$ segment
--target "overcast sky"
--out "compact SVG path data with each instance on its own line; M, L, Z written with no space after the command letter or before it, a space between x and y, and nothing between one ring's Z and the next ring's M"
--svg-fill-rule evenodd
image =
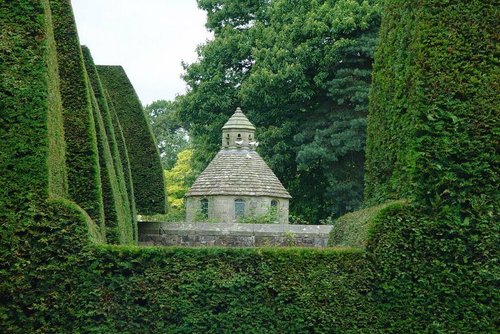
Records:
M149 104L156 100L162 99L171 100L177 95L185 92L185 83L180 77L183 71L180 61L193 62L196 58L196 46L206 41L210 36L205 27L206 17L205 12L198 9L195 0L72 0L72 3L81 44L88 46L92 53L95 63L101 65L122 65L135 88L143 105Z

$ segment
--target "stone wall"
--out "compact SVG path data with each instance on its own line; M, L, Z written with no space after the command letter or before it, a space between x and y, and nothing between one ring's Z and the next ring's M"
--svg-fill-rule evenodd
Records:
M326 247L331 226L325 225L303 225L273 224L199 223L173 223L139 222L139 244L147 246L214 246L247 247L288 246L319 247Z
M289 204L289 200L287 199L262 196L263 197L247 196L219 196L207 196L203 197L199 196L194 196L186 198L186 221L189 223L202 220L199 216L201 205L200 200L204 198L208 199L208 217L207 221L212 221L224 223L237 223L235 216L234 201L237 199L243 199L245 202L245 214L248 216L256 216L265 215L269 211L272 199L278 201L277 212L277 221L282 224L288 224Z

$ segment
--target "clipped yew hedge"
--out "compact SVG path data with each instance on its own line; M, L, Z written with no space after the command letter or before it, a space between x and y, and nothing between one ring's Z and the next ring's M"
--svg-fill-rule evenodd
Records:
M64 135L66 146L66 157L69 197L85 210L104 232L104 212L97 142L88 83L70 0L49 0L50 5L58 65L60 89L63 107Z
M375 58L368 128L366 191L369 202L376 203L391 198L408 198L411 203L390 206L376 216L367 245L367 255L371 258L376 275L374 301L386 315L386 332L467 333L492 333L498 329L499 319L498 313L499 301L497 287L500 280L498 269L499 247L499 165L497 160L499 107L498 26L497 3L493 1L445 1L437 0L413 1L387 0Z
M134 235L134 239L137 240L138 236L137 211L135 201L134 189L131 170L130 165L130 161L122 127L119 119L117 115L112 102L105 88L104 91L109 108L110 116L115 134L116 141L121 163L122 169L124 176L125 185L127 192L130 205L130 209L132 218L132 223Z
M392 201L359 210L344 215L335 220L329 235L328 244L329 247L351 247L361 249L365 249L368 242L371 231L373 228L374 222L378 215L387 207L396 203L396 201Z
M143 111L142 106L125 72L121 66L99 66L96 67L102 82L109 96L121 124L128 152L133 183L137 213L146 215L166 212L166 198L163 171L156 143L149 125Z
M58 312L54 312L52 301L67 295L71 288L62 284L67 274L66 269L79 260L77 255L81 245L99 242L100 237L97 226L84 211L73 202L63 199L68 196L61 95L55 43L49 1L35 1L4 2L0 4L3 37L8 34L8 38L0 38L0 58L2 80L0 80L1 125L0 155L0 300L0 332L6 333L62 331L63 325L56 327Z
M44 256L48 253L35 250L35 254L47 261L43 266L40 259L35 264L42 267L35 272L30 272L25 275L42 283L34 292L24 291L23 300L37 302L36 307L29 312L29 316L19 311L20 302L16 300L15 307L8 317L9 323L3 329L9 333L64 332L127 333L323 333L339 332L372 333L379 320L378 311L367 299L370 288L369 268L361 252L350 250L272 249L223 249L143 248L126 246L86 247L77 242L78 256L66 259L60 256L50 261Z
M485 196L487 203L498 197L498 165L495 161L498 133L499 77L498 55L495 50L498 43L498 27L497 2L492 0L452 1L427 0L416 3L412 1L386 1L384 19L381 29L374 67L368 130L366 175L366 191L369 199L401 198L410 197L430 207L452 204L460 211L475 210Z
M393 204L385 209L375 218L367 248L367 255L373 266L374 279L373 302L384 315L380 320L385 333L497 333L499 323L498 268L498 220L480 218L464 219L451 213L425 214L419 206L405 204Z
M123 244L132 243L136 241L133 231L133 222L130 212L130 205L128 198L127 190L125 186L124 176L120 158L113 131L108 107L104 97L104 93L89 49L83 46L82 48L86 70L89 80L93 113L96 128L102 184L106 231L106 238L108 243L119 244ZM115 161L119 161L119 168L115 168Z

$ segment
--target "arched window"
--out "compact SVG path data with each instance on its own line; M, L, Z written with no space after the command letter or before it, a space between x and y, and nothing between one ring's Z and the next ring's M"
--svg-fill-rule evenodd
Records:
M277 208L278 205L278 201L276 200L271 200L271 208Z
M234 202L234 206L235 218L242 217L245 215L245 201L242 199L236 199Z
M241 138L241 134L238 134L237 137L240 138Z
M204 220L208 218L208 199L204 198L200 200L200 212Z

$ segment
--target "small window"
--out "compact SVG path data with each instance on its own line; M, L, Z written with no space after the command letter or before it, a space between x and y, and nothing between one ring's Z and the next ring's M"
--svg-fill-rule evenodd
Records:
M229 139L230 137L229 132L227 135L226 133L226 138Z
M278 218L278 201L276 200L271 200L271 205L270 210L269 212L273 219L273 220L277 220Z
M245 215L245 201L241 199L236 199L234 208L235 210L235 218L242 217Z
M241 134L236 135L239 137L237 138L241 138Z
M226 142L228 146L230 143L229 141Z
M249 134L248 139L251 140L252 138L251 134L250 136Z
M208 218L208 199L205 198L200 200L200 212L204 220Z

